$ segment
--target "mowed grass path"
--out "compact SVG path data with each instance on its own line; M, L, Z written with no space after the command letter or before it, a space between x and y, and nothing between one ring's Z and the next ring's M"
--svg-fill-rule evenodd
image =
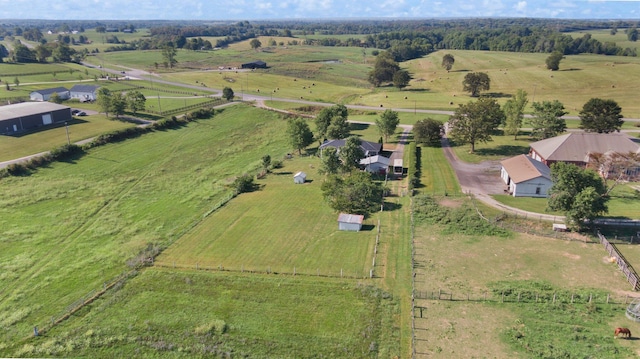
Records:
M356 277L366 277L370 268L376 232L373 228L374 219L366 219L367 230L359 232L338 231L337 215L324 201L321 190L322 176L317 174L316 168L320 166L320 158L308 157L285 162L284 168L276 170L265 179L257 181L263 188L255 192L242 194L210 216L159 256L156 263L167 266L182 266L208 268L217 268L221 266L225 269L239 271L243 270L283 272L303 274L340 276L343 269L343 276ZM307 173L308 183L295 186L292 174L301 170Z

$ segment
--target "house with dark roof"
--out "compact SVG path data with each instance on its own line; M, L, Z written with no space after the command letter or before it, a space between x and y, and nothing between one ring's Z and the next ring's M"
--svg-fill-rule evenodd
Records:
M361 147L366 157L375 156L379 154L382 150L382 144L375 142L361 141ZM324 149L328 147L332 147L336 148L339 153L340 148L344 147L347 139L339 139L337 140L329 140L324 142L319 148L321 152L321 158Z
M530 144L529 156L534 159L543 163L549 166L556 162L572 163L582 167L587 166L591 154L606 154L615 153L626 154L630 152L636 153L640 153L640 146L631 140L627 135L620 133L611 133L607 134L580 132L573 132L567 134L535 142Z
M57 104L48 102L25 102L4 106L0 106L0 134L12 135L24 132L45 126L72 120L71 109L67 106Z
M58 87L52 88L37 90L30 93L30 97L31 101L49 101L50 97L55 93L57 93L61 100L66 100L70 98L70 92L67 88L63 87Z
M508 187L508 193L515 197L547 197L548 191L553 184L551 179L550 168L542 162L537 161L530 157L523 154L503 161L501 161L501 178Z
M267 63L260 60L259 60L251 62L242 64L241 67L243 69L252 69L263 68L267 68Z
M74 85L70 91L70 97L73 99L77 99L81 102L95 101L97 97L97 90L101 87L92 85Z

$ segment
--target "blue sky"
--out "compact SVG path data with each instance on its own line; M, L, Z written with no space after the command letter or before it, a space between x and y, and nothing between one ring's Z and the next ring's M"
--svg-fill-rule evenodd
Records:
M260 20L265 19L398 18L492 17L524 17L578 19L640 19L640 0L438 0L0 0L0 19L33 19L130 20L149 19L172 20Z

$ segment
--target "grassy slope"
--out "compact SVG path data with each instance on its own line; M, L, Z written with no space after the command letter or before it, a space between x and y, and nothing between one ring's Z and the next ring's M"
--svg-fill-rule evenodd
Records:
M68 305L90 290L98 287L125 269L124 261L150 242L167 243L176 238L227 192L225 187L229 178L256 167L262 154L269 152L276 156L279 151L287 151L283 139L284 123L269 113L241 107L226 110L214 120L201 121L179 131L159 132L144 136L137 140L118 143L94 150L77 162L57 163L28 177L3 179L0 215L4 235L0 241L0 265L2 269L0 303L0 317L14 312L1 341L24 336L30 326L58 314ZM255 141L267 137L270 141Z

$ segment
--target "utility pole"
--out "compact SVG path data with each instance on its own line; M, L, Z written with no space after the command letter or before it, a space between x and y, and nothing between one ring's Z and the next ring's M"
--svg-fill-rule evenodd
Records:
M72 144L70 142L69 130L68 127L68 122L65 121L65 126L66 134L68 142L68 145Z

